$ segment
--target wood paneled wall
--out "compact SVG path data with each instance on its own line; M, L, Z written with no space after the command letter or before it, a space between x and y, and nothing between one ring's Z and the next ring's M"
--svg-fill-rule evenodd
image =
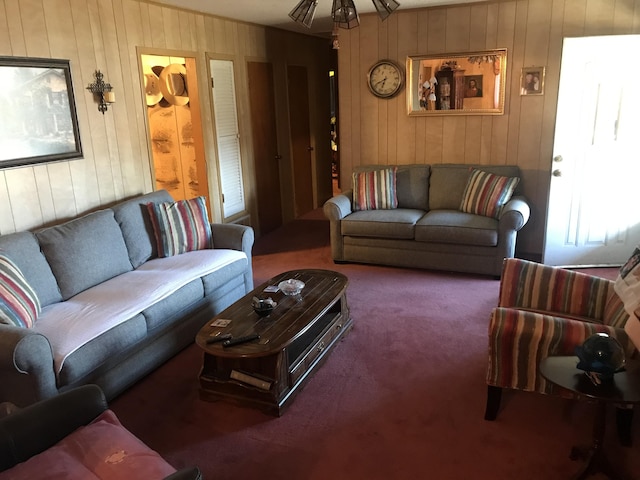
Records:
M212 212L214 220L221 221L221 209L213 197L214 192L219 193L207 71L207 55L233 58L236 65L237 94L240 112L242 150L249 170L247 192L250 207L254 214L256 206L252 193L253 149L260 147L251 145L250 107L247 92L246 59L272 61L276 75L285 78L287 64L306 65L310 71L312 103L312 125L318 138L316 167L319 172L326 170L326 180L317 179L318 203L331 193L327 87L328 41L136 0L0 0L0 55L70 59L84 159L0 170L0 235L54 223L137 194L153 191L153 178L145 117L145 107L139 62L139 52L165 54L175 52L196 58L205 124L205 152L212 195ZM103 71L106 80L113 85L117 102L103 115L99 112L92 96L86 89L96 69ZM282 165L285 178L291 166L286 129L287 118L279 116ZM286 105L286 83L280 83L275 96ZM284 211L285 220L293 217L292 211ZM289 196L283 204L294 205Z
M559 80L563 37L640 33L640 0L512 0L394 12L384 23L375 15L362 15L360 28L340 31L339 69L341 186L348 187L353 166L367 164L455 163L480 164L517 164L522 171L523 188L533 207L531 220L518 237L518 252L537 260L542 254ZM504 47L508 49L505 115L499 116L466 116L408 117L404 93L391 100L380 100L371 95L366 84L366 76L371 64L384 57L404 65L408 55L472 51ZM543 96L519 96L520 69L527 66L546 66L545 92Z

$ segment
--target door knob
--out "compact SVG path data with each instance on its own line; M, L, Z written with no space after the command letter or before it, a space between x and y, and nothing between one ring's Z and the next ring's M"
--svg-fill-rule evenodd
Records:
M282 159L282 156L278 154L278 155L275 156L275 159L278 160Z
M553 158L554 163L555 162L561 162L563 161L563 157L560 155L558 155Z
M307 148L308 151L312 151L315 149L311 146L310 146L308 147Z
M561 177L562 175L562 174L561 170L557 169L553 171L552 174L555 177Z

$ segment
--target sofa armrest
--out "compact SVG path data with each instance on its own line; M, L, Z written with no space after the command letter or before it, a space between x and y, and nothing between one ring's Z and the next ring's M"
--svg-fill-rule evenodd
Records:
M325 202L323 209L325 216L331 221L339 221L351 213L352 213L352 191L349 190L334 196Z
M214 248L218 248L231 249L243 251L251 259L251 253L254 242L254 232L252 228L248 226L236 224L231 224L211 223Z
M6 401L22 407L32 404L40 400L56 395L58 392L55 375L53 353L48 339L43 335L29 329L0 324L0 378L0 401Z
M562 315L572 317L588 319L595 322L603 323L606 308L612 282L607 279L570 270L515 258L509 258L504 260L500 287L499 306L503 307L518 308L542 313Z
M525 197L521 196L516 196L511 198L509 202L503 207L500 216L499 221L501 229L505 228L509 230L519 231L528 221L530 217L530 207Z
M36 403L15 412L0 420L0 471L6 470L46 450L61 440L81 426L88 424L107 409L107 403L103 393L97 385L84 385Z
M231 224L211 223L214 248L220 248L238 250L244 252L247 257L248 263L248 269L244 275L245 289L247 293L253 289L252 253L255 237L253 228L248 226L237 224Z

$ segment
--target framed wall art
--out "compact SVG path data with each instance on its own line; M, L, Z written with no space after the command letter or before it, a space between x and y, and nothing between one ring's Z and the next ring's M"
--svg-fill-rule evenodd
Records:
M520 86L520 95L542 95L544 92L544 86L545 66L535 66L533 67L526 67L521 69Z
M0 168L6 168L82 157L82 152L71 77L69 60L16 57L0 57L0 138Z

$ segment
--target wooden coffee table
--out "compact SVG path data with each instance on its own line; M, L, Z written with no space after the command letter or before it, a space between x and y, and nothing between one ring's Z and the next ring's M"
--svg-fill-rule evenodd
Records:
M208 322L197 335L196 342L204 351L203 365L199 377L201 398L208 401L227 400L258 408L271 414L280 416L311 375L324 361L337 342L350 330L353 324L347 303L346 292L348 281L347 277L337 272L326 270L295 270L282 273L259 286ZM265 288L291 278L302 280L306 285L299 296L286 296L280 291L273 293L264 292ZM233 338L256 334L261 338L225 348L221 342L211 344L206 342L213 336L231 334ZM264 298L271 297L278 304L268 316L260 317L251 307L253 296ZM230 320L227 326L214 326L227 323L220 320Z

